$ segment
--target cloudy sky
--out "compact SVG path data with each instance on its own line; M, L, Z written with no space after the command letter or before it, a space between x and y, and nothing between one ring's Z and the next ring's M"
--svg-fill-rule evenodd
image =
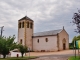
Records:
M68 32L69 36L69 40L71 43L72 38L77 35L79 35L74 32L74 29L76 29L76 26L69 22L72 22L72 18L74 13L77 12L77 11L80 7L80 0L0 0L0 26L4 26L4 28L3 35L8 36L15 34L16 36L16 40L17 42L18 28L18 24L17 24L19 19L25 16L26 15L32 19L34 20L34 32L39 32L51 30L62 29L64 25L66 31Z

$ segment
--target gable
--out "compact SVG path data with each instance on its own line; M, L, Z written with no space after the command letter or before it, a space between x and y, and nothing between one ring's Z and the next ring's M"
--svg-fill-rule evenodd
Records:
M62 34L60 33L65 34L69 36L69 35L64 28L59 34Z

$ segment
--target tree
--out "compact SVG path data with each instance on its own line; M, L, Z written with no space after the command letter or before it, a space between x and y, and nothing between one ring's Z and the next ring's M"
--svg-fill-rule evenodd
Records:
M74 41L78 39L77 38L75 35L74 38L72 40L72 44L74 44Z
M14 34L11 38L11 36L7 37L7 38L3 36L4 37L0 37L0 52L3 56L4 59L8 53L9 55L9 52L14 44L15 35Z
M23 58L23 54L28 51L27 47L20 44L19 43L19 47L18 48L21 53L21 54Z
M74 46L74 42L80 40L80 35L76 36L74 36L73 40L72 38L72 43L70 43L70 47L73 47Z
M76 40L80 40L80 36L79 34L76 38Z
M9 47L7 47L6 42L5 40L1 41L0 42L0 47L1 45L0 49L0 53L3 55L4 59L9 52Z
M11 50L17 49L18 48L18 44L14 42L11 46L10 49Z
M73 18L72 17L73 21L72 21L75 25L76 23L77 29L75 31L75 32L80 33L80 11L79 9L77 13L74 13Z
M75 35L72 41L73 45L74 43L74 41L80 40L80 35L76 36Z

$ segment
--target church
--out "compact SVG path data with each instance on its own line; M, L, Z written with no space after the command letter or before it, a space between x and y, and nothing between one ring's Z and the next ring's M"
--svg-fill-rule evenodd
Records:
M52 52L56 51L65 50L69 49L69 36L65 29L64 28L64 27L61 29L54 30L41 32L36 33L32 32L34 31L34 21L28 17L26 16L18 20L18 43L22 44L22 45L26 46L31 50L29 51L42 52Z

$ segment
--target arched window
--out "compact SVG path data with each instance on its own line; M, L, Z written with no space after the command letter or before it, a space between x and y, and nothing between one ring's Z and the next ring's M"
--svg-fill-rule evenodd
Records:
M48 38L46 38L45 41L48 42Z
M21 21L19 24L19 28L21 28Z
M27 22L27 28L29 28L29 22Z
M22 44L22 39L20 39L20 44Z
M39 39L37 41L39 44Z
M22 28L24 28L24 22L22 22Z
M34 28L31 26L34 24L30 23L30 28Z

